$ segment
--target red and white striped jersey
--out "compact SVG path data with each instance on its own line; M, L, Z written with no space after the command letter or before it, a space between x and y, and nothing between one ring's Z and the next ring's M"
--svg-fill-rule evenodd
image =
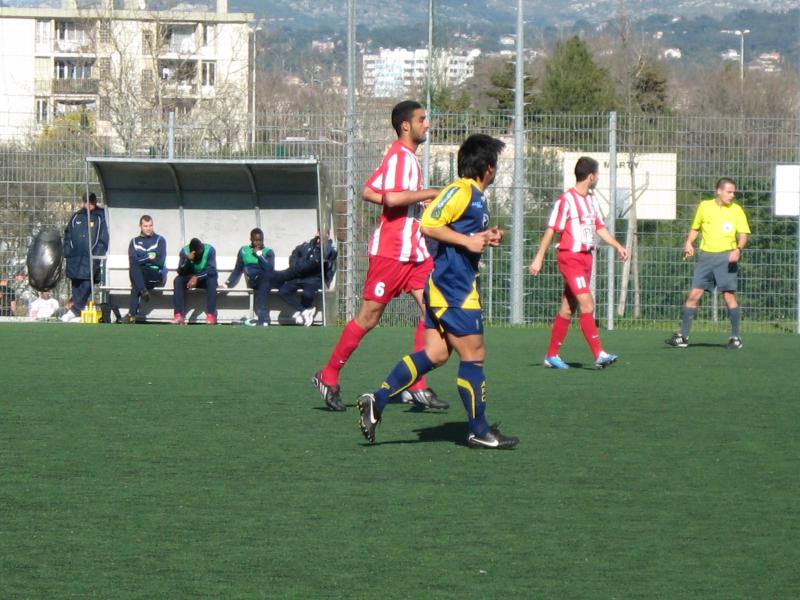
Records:
M408 206L394 207L383 206L380 222L372 235L369 246L369 255L380 256L404 262L422 262L430 256L419 228L417 216L417 204ZM414 151L398 140L391 146L378 169L368 179L366 186L377 193L384 194L388 192L415 191L422 189L422 169Z
M549 228L561 234L557 246L558 250L566 250L574 252L590 252L596 245L596 231L605 227L598 203L594 195L590 193L584 196L572 188L560 196L553 207L548 224Z

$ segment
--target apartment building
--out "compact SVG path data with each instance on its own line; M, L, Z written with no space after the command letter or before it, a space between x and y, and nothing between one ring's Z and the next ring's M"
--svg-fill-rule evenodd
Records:
M395 97L411 91L422 89L425 85L428 62L428 49L382 49L376 54L365 54L362 58L362 87L365 94L377 97ZM437 82L442 82L451 87L459 85L474 75L474 62L481 50L473 50L467 53L461 53L450 50L435 51L432 63L433 79Z
M78 8L75 0L63 0L60 8L20 8L0 7L0 139L17 139L36 133L68 113L81 113L81 122L91 121L97 136L106 136L114 145L127 149L147 138L147 130L162 125L169 111L200 122L214 112L245 124L251 108L252 13L227 13L227 0L217 0L213 8L165 11L148 9L146 0L102 0L95 6Z

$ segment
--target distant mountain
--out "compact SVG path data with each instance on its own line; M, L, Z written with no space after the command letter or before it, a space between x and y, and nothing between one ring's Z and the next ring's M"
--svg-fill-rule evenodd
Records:
M771 12L783 12L797 7L797 0L675 0L668 4L661 0L581 0L523 0L524 20L539 27L564 26L580 21L596 24L607 20L618 12L621 4L631 20L641 20L659 13L686 18L710 14L718 18L728 13L749 9ZM260 16L283 21L297 28L319 28L323 25L337 30L346 24L346 0L294 0L290 3L283 0L230 0L230 10L253 12ZM438 18L475 30L485 23L515 25L517 0L433 0ZM428 8L428 0L395 0L387 6L385 0L356 0L357 24L368 29L390 26L402 27L425 22Z

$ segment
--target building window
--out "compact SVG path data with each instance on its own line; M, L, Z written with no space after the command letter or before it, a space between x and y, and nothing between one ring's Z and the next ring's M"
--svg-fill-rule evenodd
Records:
M102 80L106 80L110 79L111 75L111 62L110 58L106 57L102 57L98 60L98 64L99 78Z
M142 94L148 97L153 95L155 91L153 73L151 69L146 69L141 71L141 86Z
M159 76L162 81L171 82L188 83L192 83L196 82L197 72L197 61L161 60L159 63Z
M153 31L142 31L142 54L146 56L153 56Z
M98 24L99 36L99 41L104 44L109 44L111 41L111 32L110 23L107 21L102 21Z
M80 23L71 21L56 21L56 39L61 42L73 43L77 45L85 44L86 38L85 32Z
M215 86L216 74L216 62L202 62L202 85L211 87Z
M201 25L203 34L202 41L203 46L209 46L213 44L215 35L215 25L206 23Z
M164 25L161 37L168 52L179 54L193 54L196 50L196 25Z
M49 102L48 98L35 98L36 123L48 123L49 107Z
M35 39L36 46L44 46L49 48L51 36L51 20L37 20L36 22Z
M56 60L54 64L54 79L71 79L76 80L91 79L92 70L92 66L91 62L67 60Z

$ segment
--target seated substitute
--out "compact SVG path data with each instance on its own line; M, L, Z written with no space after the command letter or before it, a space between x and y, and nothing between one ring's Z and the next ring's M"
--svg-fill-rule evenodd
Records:
M134 323L140 306L140 301L149 302L149 290L164 285L167 276L166 259L167 248L165 239L154 232L154 223L152 217L148 215L142 215L139 220L140 234L131 240L128 251L129 259L129 270L131 285L129 312L126 319L129 323Z
M28 316L32 318L41 319L46 319L54 316L59 307L58 299L53 298L50 291L43 291L35 300L30 303L29 307Z
M0 316L14 316L16 309L16 294L13 288L9 285L9 281L3 278L0 282Z
M338 252L331 239L326 242L323 259L321 248L320 237L318 233L314 238L297 246L290 256L288 269L275 272L272 281L273 285L278 287L278 293L281 298L296 311L293 315L295 323L299 325L309 326L313 323L316 312L313 302L316 292L322 288L323 281L322 272L324 266L325 278L325 283L329 284L335 271ZM301 287L303 291L298 300L296 293Z
M488 228L490 217L484 192L495 179L499 154L505 146L503 142L484 134L474 134L467 138L459 148L457 162L459 179L445 188L426 208L421 219L422 233L438 241L433 270L425 287L425 349L403 357L375 392L362 395L356 400L361 415L359 421L362 433L370 443L374 443L376 426L380 422L383 410L392 398L397 398L421 377L447 361L454 349L460 359L456 384L467 414L469 429L467 444L470 448L502 449L515 447L519 438L502 434L496 425L490 426L485 416L486 398L486 385L483 367L486 353L484 344L479 272L480 259L485 246L499 246L504 234L499 228Z
M266 305L268 294L272 284L275 257L272 249L265 247L263 231L259 228L254 228L250 233L250 244L241 247L238 253L235 267L222 287L231 288L237 285L243 272L248 288L255 290L255 302L257 313L256 326L268 326L270 322Z
M216 293L218 285L218 275L216 261L216 250L209 244L205 244L197 238L192 238L189 244L180 250L179 257L178 274L174 281L174 316L171 322L175 324L184 324L185 291L188 289L203 288L207 289L206 322L210 325L216 325Z

